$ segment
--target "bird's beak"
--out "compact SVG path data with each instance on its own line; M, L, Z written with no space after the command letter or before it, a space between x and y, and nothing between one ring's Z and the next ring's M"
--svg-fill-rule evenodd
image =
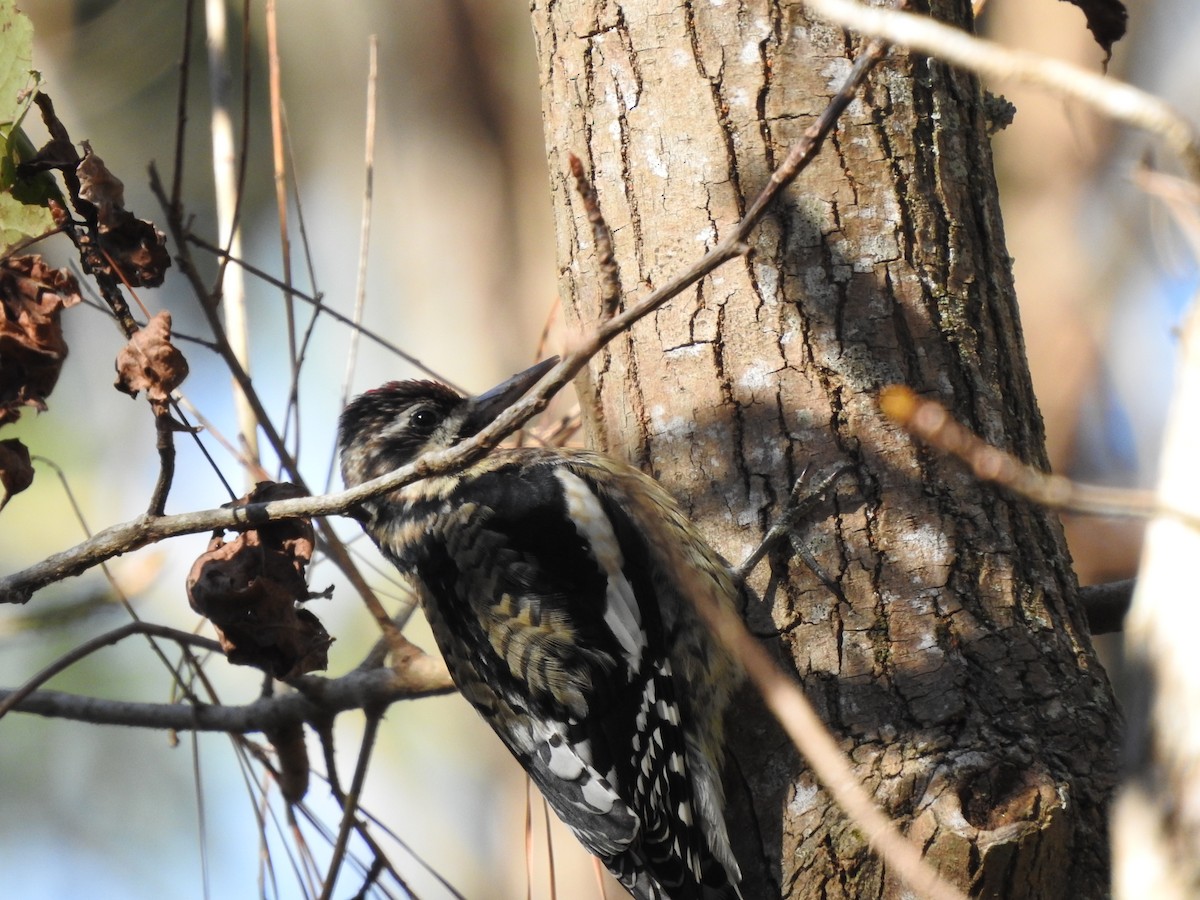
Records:
M519 399L551 369L559 362L559 357L554 356L540 362L481 394L470 399L468 412L460 434L461 438L469 437L479 432L497 418L506 409Z

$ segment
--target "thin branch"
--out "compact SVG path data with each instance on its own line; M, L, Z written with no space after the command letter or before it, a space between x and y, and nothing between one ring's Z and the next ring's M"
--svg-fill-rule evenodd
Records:
M55 235L66 232L67 226L63 224L59 224L40 234L29 236L15 243L7 245L0 256L0 261L6 261L19 255L29 248Z
M183 419L185 412L195 418L200 427L188 429L194 434L201 429L215 440L236 462L238 466L251 472L257 480L269 480L269 473L258 463L247 456L210 420L194 405L182 391L177 390L172 398L177 405L177 412ZM221 482L231 500L237 499L237 495L202 442L198 440L197 444L208 460L211 468Z
M399 846L431 877L436 880L453 900L466 900L465 896L460 892L440 873L431 866L426 860L383 821L374 815L367 808L361 808L362 815L373 826L378 829ZM379 858L386 859L386 856L368 830L364 827L359 833L361 837ZM389 862L388 870L409 896L413 895L407 884Z
M1200 179L1200 142L1193 126L1166 102L1153 95L1110 77L1099 75L1072 64L1027 51L1006 48L926 16L879 7L869 7L852 0L803 0L803 4L816 15L849 29L933 57L997 81L1009 80L1032 84L1062 98L1078 100L1110 118L1158 135L1186 166L1193 179Z
M176 455L174 436L177 426L169 412L169 405L154 408L154 416L156 436L156 448L159 458L159 470L147 509L147 515L158 516L163 514L175 471Z
M907 387L892 385L881 391L880 406L885 414L911 434L938 450L963 461L978 479L993 482L1044 507L1088 515L1145 518L1160 512L1176 515L1185 521L1198 521L1181 510L1163 510L1151 492L1104 487L1075 482L1063 476L1042 472L1004 451L989 444L954 419L946 408L936 401L921 397Z
M176 463L175 432L182 429L171 419L169 406L148 402L155 420L156 448L159 458L159 470L147 509L148 515L162 515L173 481ZM132 297L147 320L151 317L149 311L142 302L134 286L130 283L120 265L97 243L96 248L108 264L108 272L114 273ZM102 283L101 273L93 273L95 282ZM143 326L133 321L134 332L139 331ZM150 401L148 392L145 398ZM131 332L126 337L133 337Z
M265 11L267 43L269 104L271 125L273 176L281 249L281 267L286 288L284 296L289 358L293 384L298 383L295 309L290 289L292 282L291 246L288 228L287 175L283 118L284 118L278 45L277 0L267 0ZM298 412L294 405L289 404L289 412ZM297 422L297 438L300 431Z
M596 191L587 174L580 159L571 152L568 156L569 167L576 182L577 191L582 200L588 221L591 226L599 276L600 297L601 301L600 316L601 320L609 318L617 311L622 296L619 267L616 261L611 232L602 215Z
M532 794L534 787L531 779L526 777L525 781L524 802L524 837L526 892L526 900L533 900L533 859Z
M262 732L300 722L321 723L344 711L385 707L397 701L449 693L454 690L443 664L429 656L409 658L403 666L367 670L355 669L334 680L308 675L291 681L297 692L262 698L245 705L143 703L101 699L55 691L38 691L12 701L17 691L0 690L0 704L19 712L92 724L114 725L186 732L197 731L239 734ZM182 641L186 639L206 649L212 649L213 641L188 633L146 623L133 623L101 637L110 643L134 633L146 633Z
M240 226L247 173L249 168L249 142L251 131L251 96L253 67L251 63L251 48L254 42L244 38L241 42L241 57L240 61L242 77L239 103L241 111L240 132L236 185L234 196L233 222L236 226ZM228 261L223 258L219 263L213 289L210 293L216 303L220 298L220 287L224 282ZM241 33L243 37L251 33L251 14L252 0L243 0L242 7ZM198 299L203 303L206 298L198 295Z
M1166 208L1187 242L1193 260L1200 261L1200 185L1169 174L1151 169L1144 159L1132 172L1133 182L1148 195L1157 198Z
M20 687L14 690L1 692L0 705L0 719L12 709L17 708L44 683L82 659L100 649L116 644L130 636L139 634L170 639L182 645L192 645L219 652L221 646L215 641L172 628L139 621L135 621L86 642L60 657L30 678Z
M539 360L548 357L547 348L552 330L561 310L561 298L556 295L548 310L533 354L534 360Z
M196 820L200 853L200 860L202 887L202 897L207 898L211 897L210 888L210 878L209 851L207 839L207 811L202 784L202 778L201 759L199 749L199 736L193 732L191 742L191 759L193 770L193 783L196 802Z
M186 0L184 15L184 29L179 68L179 83L177 99L175 145L172 185L170 196L172 206L179 206L181 199L184 168L184 157L186 130L188 115L188 97L190 81L191 49L193 29L195 0Z
M341 406L345 407L349 403L353 374L357 363L361 324L365 307L370 237L372 220L377 101L378 61L378 35L370 35L369 48L364 147L364 184L360 228L359 251L355 297L352 319L354 327L351 331L342 386ZM325 489L329 490L332 484L336 460L336 452L331 454L326 477Z
M542 805L544 830L546 837L548 865L548 876L550 892L550 900L557 900L557 883L555 867L554 853L549 806L545 797L539 794L539 798Z
M289 169L292 175L289 181L291 201L294 205L296 226L300 247L300 255L307 271L310 290L315 294L319 294L313 255L306 222L297 162L291 133L287 126L286 109L284 115L284 136ZM288 436L288 426L295 425L294 453L298 458L300 454L299 399L300 379L315 332L320 319L320 308L312 310L298 346L297 356L290 381L284 416L285 423L284 436Z
M330 900L345 853L348 840L358 818L357 813L359 800L366 777L370 756L375 744L382 715L380 710L368 711L366 725L360 748L350 791L343 800L343 814L330 862L323 884L320 900Z

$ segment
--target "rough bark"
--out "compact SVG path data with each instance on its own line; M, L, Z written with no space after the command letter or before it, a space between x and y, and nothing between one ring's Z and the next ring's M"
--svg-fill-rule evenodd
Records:
M837 592L795 560L777 553L770 565L782 583L768 612L751 610L853 758L865 783L953 881L985 897L1096 897L1106 893L1108 859L1104 812L1114 783L1116 714L1107 680L1093 655L1059 524L1054 517L976 482L956 464L922 450L882 419L875 400L880 387L898 381L938 399L987 439L1044 466L1042 426L1028 374L996 193L980 88L973 78L901 52L884 61L821 155L754 236L751 256L727 266L613 344L579 383L590 441L649 470L685 503L718 550L738 561L757 543L799 474L848 460L856 473L809 527L805 540ZM835 28L806 20L802 7L758 0L669 3L535 0L533 9L558 236L561 294L570 324L584 330L597 314L597 280L590 232L569 179L565 154L575 152L591 170L615 243L627 297L667 281L735 222L789 145L816 116L849 67L857 43ZM748 701L732 723L731 802L747 897L899 897L902 892L773 726ZM969 26L968 0L937 0L934 15Z

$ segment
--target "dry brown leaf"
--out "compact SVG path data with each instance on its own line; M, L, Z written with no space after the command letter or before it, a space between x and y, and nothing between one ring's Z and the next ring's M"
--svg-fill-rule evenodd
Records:
M149 401L158 409L165 407L171 393L188 375L188 364L185 357L171 342L171 316L167 311L161 311L151 318L145 327L138 331L120 351L116 361L117 378L114 387L135 397L139 391L146 391Z
M166 249L165 236L153 224L123 211L117 223L110 227L102 224L99 229L99 244L120 271L120 275L133 287L156 287L162 284L166 270L171 265L170 256Z
M0 374L0 424L16 421L24 405L45 410L45 399L55 386L68 351L62 332L60 311L81 301L78 283L68 270L50 268L38 254L10 258L0 263Z
M1113 44L1124 36L1126 32L1128 13L1122 0L1067 0L1082 10L1085 16L1088 29L1092 32L1094 39L1106 53L1106 61L1111 58Z
M32 483L34 474L28 449L17 439L0 440L0 487L3 491L3 495L0 499L0 511L4 508L11 497L27 489Z
M124 207L124 184L105 165L102 159L93 153L90 143L83 141L84 155L76 167L75 173L80 183L79 197L96 207L100 247L119 270L119 275L133 287L161 285L170 262L163 233L151 223L137 218Z
M96 206L98 220L102 226L111 224L115 216L124 211L124 183L108 169L101 158L95 155L88 141L83 141L84 156L76 166L76 175L80 182L79 196Z
M298 605L311 597L304 575L314 547L314 532L309 518L265 523L261 528L247 530L228 543L221 532L213 536L207 551L196 560L187 579L190 606L216 626L229 662L258 667L282 679L325 668L331 638L315 615ZM294 484L262 482L235 506L304 495Z

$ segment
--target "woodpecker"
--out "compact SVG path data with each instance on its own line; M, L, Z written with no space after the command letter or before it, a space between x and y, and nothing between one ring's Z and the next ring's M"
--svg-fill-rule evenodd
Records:
M561 820L638 900L734 900L741 875L728 841L721 776L723 713L740 672L700 619L687 592L707 592L709 601L736 607L741 592L723 559L706 543L667 491L645 473L598 453L581 449L523 448L497 450L462 471L418 481L361 504L364 529L415 589L455 684L518 760ZM339 449L344 482L351 487L393 470L429 451L446 449L476 434L536 383L558 360L551 358L472 398L432 381L391 382L353 399L340 418Z

